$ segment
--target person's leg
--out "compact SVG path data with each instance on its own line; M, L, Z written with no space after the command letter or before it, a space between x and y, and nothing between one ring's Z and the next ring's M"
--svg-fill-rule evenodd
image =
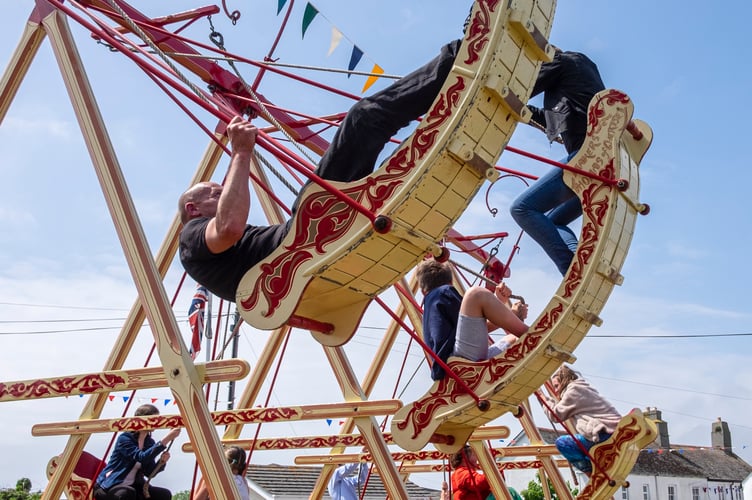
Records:
M504 352L515 343L519 339L515 335L507 334L493 344L488 348L488 357L489 359L498 355Z
M137 493L135 488L131 486L114 486L107 491L108 496L106 497L110 500L139 500L139 495Z
M498 327L503 329L519 337L528 329L524 324L515 314L512 310L500 301L494 293L483 287L479 286L473 286L465 292L461 305L460 314L474 318L484 318Z
M578 200L575 193L564 183L562 175L563 171L559 168L554 168L542 176L513 202L510 208L510 213L519 226L534 240L539 244L556 265L563 276L566 272L574 254L560 234L559 230L549 217L548 212L574 198Z
M165 488L154 486L150 484L149 487L150 500L171 500L172 496L171 491Z
M561 238L569 249L575 252L578 244L578 240L576 234L567 226L582 215L582 207L580 199L573 193L573 197L555 208L548 214L549 219L556 227Z
M377 158L387 141L400 129L429 110L431 104L438 94L451 68L460 45L460 39L443 46L437 57L425 65L400 79L385 89L359 101L351 108L342 122L328 149L322 158L316 171L317 175L327 180L347 182L363 178L372 172Z
M555 440L555 445L564 458L568 460L574 467L585 473L590 473L592 469L591 463L587 455L578 444L578 441L587 451L595 444L579 434L575 434L577 441L570 435L561 436Z

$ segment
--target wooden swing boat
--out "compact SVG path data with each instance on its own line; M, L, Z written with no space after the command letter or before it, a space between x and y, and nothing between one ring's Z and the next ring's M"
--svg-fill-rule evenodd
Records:
M403 407L392 419L391 429L395 442L406 450L417 451L431 441L440 450L451 453L460 449L474 429L510 411L516 413L524 401L547 380L563 362L574 362L573 352L593 325L601 326L600 313L614 286L624 282L620 272L630 245L637 215L648 213L649 207L639 202L639 165L652 140L652 131L646 123L632 119L633 103L627 95L618 90L608 89L594 95L588 110L589 123L586 140L569 165L582 171L592 173L593 177L565 170L563 179L576 192L583 205L583 221L578 247L571 264L558 289L543 311L518 343L497 357L480 362L473 362L457 357L450 357L448 364L478 397L478 402L450 377L437 381L422 398Z
M469 26L454 65L434 103L412 135L374 172L359 182L331 184L378 216L374 222L316 184L305 187L288 236L274 252L247 272L239 284L236 300L239 312L247 323L262 330L273 330L285 324L310 329L317 341L328 346L339 346L350 340L371 300L402 277L430 252L436 255L442 250L436 245L459 218L484 182L498 177L495 164L519 121L528 121L530 113L526 106L541 63L551 58L553 51L547 41L555 6L555 1L520 0L510 3L497 0L477 0L474 5Z

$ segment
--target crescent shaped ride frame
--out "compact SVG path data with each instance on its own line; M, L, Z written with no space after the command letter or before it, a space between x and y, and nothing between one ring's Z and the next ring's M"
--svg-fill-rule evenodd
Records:
M581 199L583 210L582 230L574 258L555 295L519 342L497 357L479 363L452 356L447 364L475 394L470 394L450 377L437 381L422 398L403 407L392 419L391 428L395 442L405 449L415 451L432 442L441 451L452 453L460 449L474 429L510 411L516 413L524 401L550 377L562 362L574 362L573 353L592 325L600 326L602 320L598 316L615 285L622 283L621 269L629 249L637 215L647 213L649 207L639 202L639 165L652 140L652 131L646 123L632 119L633 103L627 95L618 90L608 89L595 95L590 104L587 137L582 147L569 164L581 173L564 170L564 180Z
M412 135L374 173L354 183L331 183L376 216L374 221L347 205L334 194L312 183L303 192L289 234L274 252L247 272L238 287L237 307L246 322L257 328L270 331L286 324L310 329L317 341L328 346L339 346L351 339L370 300L400 279L427 254L440 252L437 243L457 221L486 179L496 179L495 164L519 121L528 121L530 113L526 106L542 60L550 60L553 50L547 42L556 2L525 0L507 1L479 0L474 4L467 33L441 92Z

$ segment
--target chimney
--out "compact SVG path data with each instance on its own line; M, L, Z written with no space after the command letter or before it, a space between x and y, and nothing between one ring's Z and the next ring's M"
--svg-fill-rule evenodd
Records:
M717 421L713 422L711 428L711 443L713 448L719 448L726 452L731 452L732 450L731 434L727 423L718 417Z
M662 420L662 415L661 411L654 407L653 408L647 407L644 413L645 417L654 421L658 432L658 435L655 441L656 445L662 449L670 450L670 445L668 429L668 423Z

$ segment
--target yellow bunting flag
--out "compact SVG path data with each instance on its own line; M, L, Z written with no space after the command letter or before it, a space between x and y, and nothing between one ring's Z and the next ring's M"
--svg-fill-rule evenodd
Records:
M361 92L364 93L376 82L379 77L377 77L385 72L378 64L374 64L374 65L371 71L372 75L368 77Z

